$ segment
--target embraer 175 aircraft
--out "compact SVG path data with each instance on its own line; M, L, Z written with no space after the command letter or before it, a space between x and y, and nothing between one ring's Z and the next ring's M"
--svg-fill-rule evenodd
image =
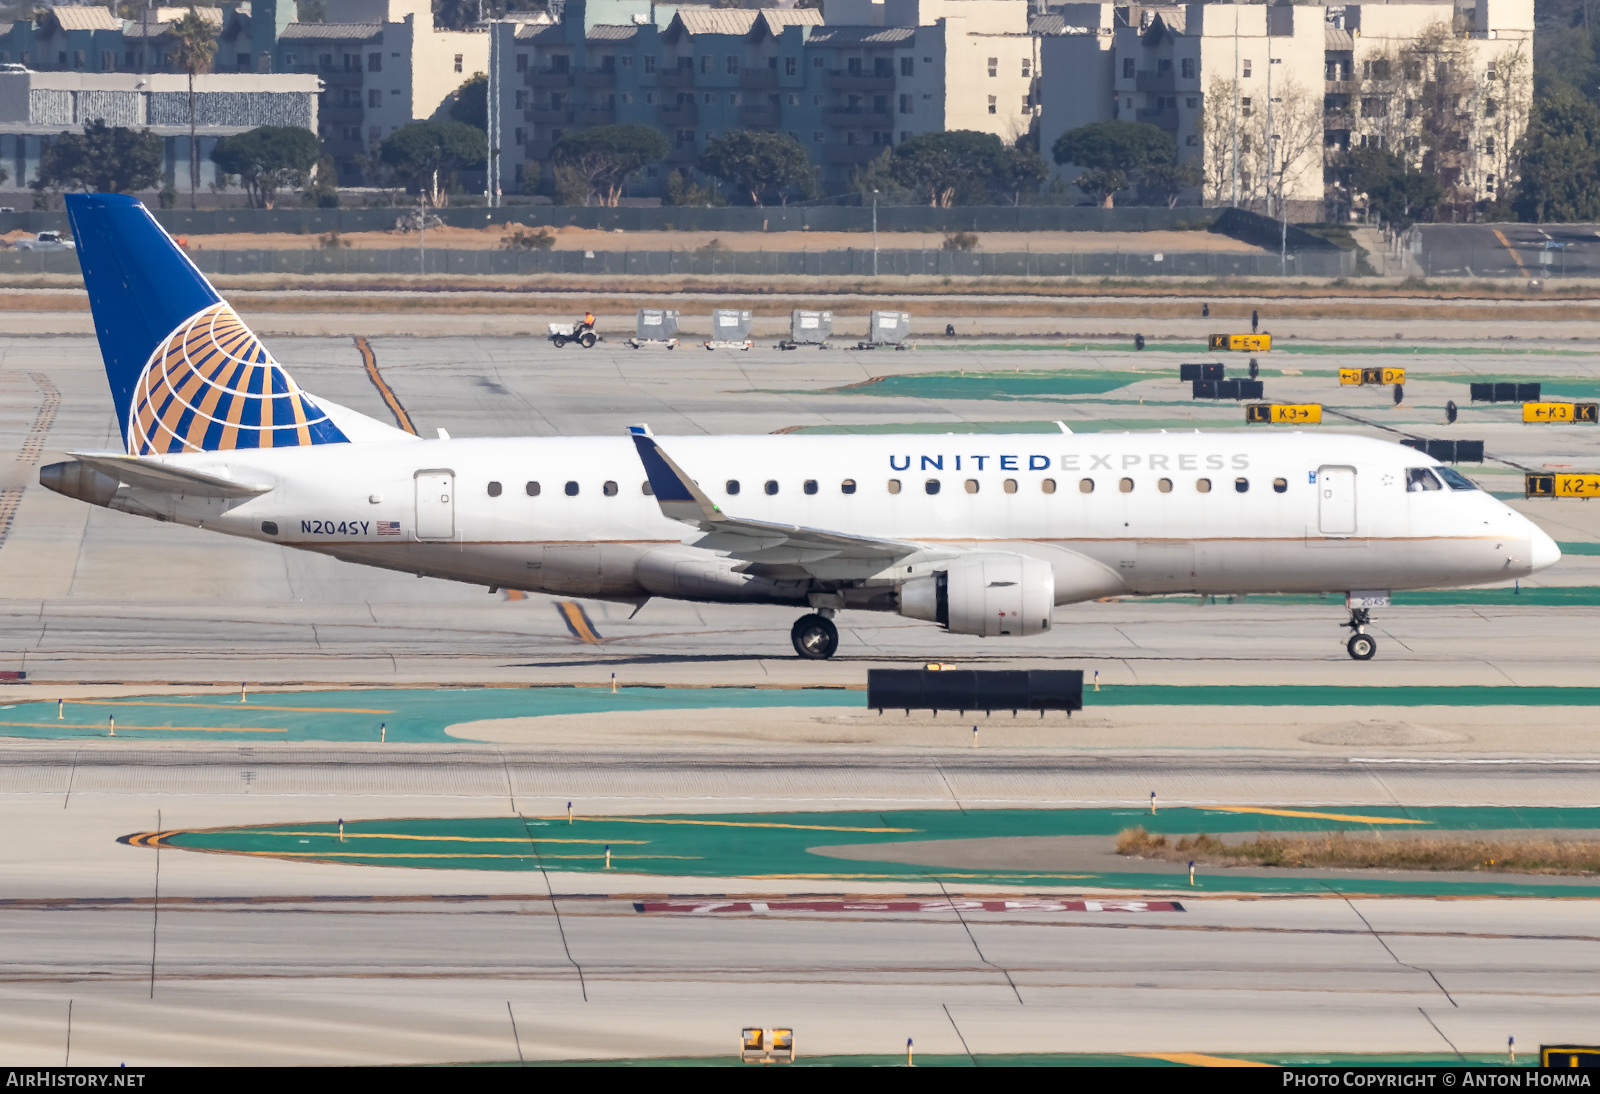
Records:
M1050 630L1055 606L1115 595L1345 592L1351 656L1365 661L1376 652L1367 614L1394 590L1464 586L1524 577L1559 560L1552 538L1451 469L1403 446L1340 434L1134 433L1123 434L654 437L641 425L618 437L422 439L302 391L136 199L115 195L68 195L68 209L126 452L79 452L40 471L48 489L116 510L330 555L349 562L488 586L642 604L649 598L790 605L808 611L791 630L800 657L830 658L839 643L833 615L843 609L895 612L968 636L1030 636Z

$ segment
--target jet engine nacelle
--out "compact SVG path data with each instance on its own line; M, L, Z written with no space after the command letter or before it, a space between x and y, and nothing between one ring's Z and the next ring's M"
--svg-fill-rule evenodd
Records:
M938 622L950 632L988 637L1032 635L1050 630L1055 597L1055 578L1050 562L1014 553L977 554L952 561L946 569L902 583L899 596L899 613L907 617Z

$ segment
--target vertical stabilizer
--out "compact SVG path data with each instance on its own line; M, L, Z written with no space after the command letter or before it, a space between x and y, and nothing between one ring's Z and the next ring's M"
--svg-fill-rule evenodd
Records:
M320 407L300 389L141 204L125 194L66 195L66 201L108 379L127 451L136 455L299 446L348 440Z

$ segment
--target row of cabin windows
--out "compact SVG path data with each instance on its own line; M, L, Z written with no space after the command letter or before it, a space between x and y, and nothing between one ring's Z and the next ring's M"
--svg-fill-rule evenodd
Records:
M927 479L924 484L925 494L936 495L941 492L941 479ZM1135 480L1124 476L1116 484L1120 493L1132 493L1135 488ZM857 480L843 479L840 485L841 494L851 495L857 492ZM1197 478L1194 485L1197 493L1212 492L1212 481L1208 478ZM1085 494L1093 493L1096 485L1093 478L1082 478L1078 485L1079 492ZM725 493L736 497L742 490L740 480L725 481ZM1160 478L1155 485L1160 493L1172 493L1175 484L1168 478ZM527 481L524 492L530 497L541 496L541 484L536 481ZM1248 493L1250 486L1248 478L1240 476L1233 481L1236 493ZM611 497L619 493L618 483L608 480L601 485L604 496ZM1040 481L1041 491L1046 494L1056 493L1057 483L1051 477ZM503 491L502 483L492 480L487 485L488 497L500 497ZM966 494L980 493L980 480L968 479L962 484ZM1272 479L1272 489L1277 493L1286 493L1288 486L1287 479L1280 477ZM1002 490L1008 494L1015 494L1019 489L1017 480L1009 478L1002 481ZM801 489L807 495L816 495L819 489L817 480L805 480ZM570 497L579 496L580 486L575 480L564 484L564 494ZM768 496L780 493L777 480L766 480L762 488ZM898 479L888 479L887 492L894 495L902 492L902 482ZM641 494L651 496L653 491L648 480L641 483Z

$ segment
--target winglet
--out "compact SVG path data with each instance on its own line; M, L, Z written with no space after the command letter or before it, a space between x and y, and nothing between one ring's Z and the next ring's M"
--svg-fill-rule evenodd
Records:
M637 431L629 431L653 491L664 516L696 525L705 525L727 519L719 509L673 461L649 434Z

